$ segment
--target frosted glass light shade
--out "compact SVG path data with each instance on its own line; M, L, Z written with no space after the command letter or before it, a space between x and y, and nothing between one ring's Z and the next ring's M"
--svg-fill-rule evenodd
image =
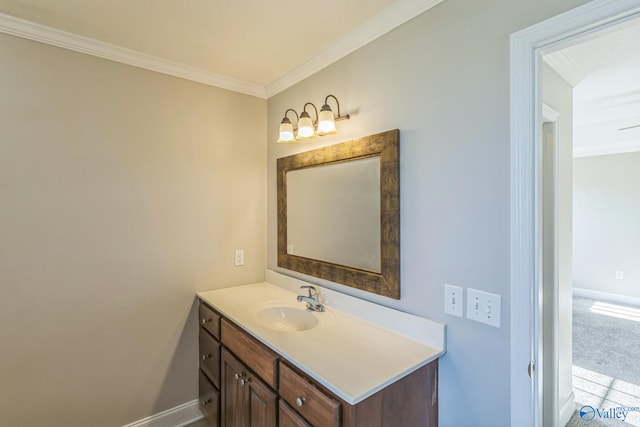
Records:
M279 130L279 136L278 143L292 143L296 141L294 134L293 126L288 118L285 118L281 123Z
M317 135L324 135L333 134L338 132L335 124L333 112L329 106L326 103L322 108L319 114L318 121L318 126Z
M309 115L306 111L303 111L300 116L300 121L299 119L298 126L297 139L305 139L312 138L316 136L313 125L313 123Z

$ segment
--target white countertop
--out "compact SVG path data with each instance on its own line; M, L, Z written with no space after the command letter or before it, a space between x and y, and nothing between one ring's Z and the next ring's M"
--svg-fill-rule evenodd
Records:
M356 404L392 383L434 360L444 354L444 325L341 294L315 286L320 290L321 300L325 300L326 312L312 314L319 319L318 326L305 331L293 332L278 331L264 326L257 321L254 313L266 304L279 304L304 308L306 304L295 301L297 294L271 283L261 282L252 284L198 293L199 297L267 346L287 359L307 374L350 404ZM370 305L377 318L389 321L389 329L354 316L344 311L349 304L349 299L353 299L358 311L363 312ZM390 329L408 330L417 328L432 329L423 339L421 333L403 335ZM326 302L336 300L341 311ZM290 286L292 281L306 283L283 276ZM276 278L283 275L272 273L268 278ZM321 297L325 294L330 295L326 300ZM405 335L419 336L419 340Z

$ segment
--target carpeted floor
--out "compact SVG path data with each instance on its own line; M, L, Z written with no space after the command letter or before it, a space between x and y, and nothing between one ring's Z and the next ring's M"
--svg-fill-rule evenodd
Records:
M573 316L573 386L578 407L583 409L582 418L578 409L566 427L591 426L589 427L619 425L640 427L640 308L628 305L607 303L580 297L574 297ZM617 412L618 418L614 420L616 408L631 407L638 409L625 413Z

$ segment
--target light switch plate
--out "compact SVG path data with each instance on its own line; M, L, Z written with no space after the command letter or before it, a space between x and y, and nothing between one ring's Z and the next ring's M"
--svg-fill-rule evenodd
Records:
M499 328L500 328L501 300L501 296L469 288L467 291L467 318Z
M444 304L444 313L452 315L459 317L463 317L463 289L462 287L446 284L445 283Z

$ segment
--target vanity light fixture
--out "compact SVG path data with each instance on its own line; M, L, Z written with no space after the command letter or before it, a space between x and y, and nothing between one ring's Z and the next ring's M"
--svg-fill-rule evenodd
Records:
M316 121L317 123L318 114L317 109L314 104L308 102L304 105L298 124L297 139L307 139L315 137L316 135L314 123L311 119L310 115L307 113L306 109L308 105L312 106L316 113Z
M280 126L278 143L291 143L296 141L293 126L290 120L287 116L288 111L295 113L297 123L299 120L297 113L292 109L287 109L284 117L281 122Z
M318 126L317 133L322 136L325 135L333 134L338 132L335 123L336 120L349 119L350 117L348 114L342 118L340 115L340 108L339 103L336 97L332 95L328 95L325 99L324 104L321 108L319 117L318 118ZM334 117L333 112L328 104L329 97L333 98L336 102L337 108L337 117L335 120Z
M294 143L296 140L312 138L318 135L322 136L337 133L338 131L335 125L336 121L351 119L349 113L341 117L339 103L337 99L334 95L327 95L319 113L315 105L310 102L304 104L302 113L298 116L297 112L292 109L287 109L280 125L279 136L278 143ZM337 108L337 115L335 118L333 112L328 103L330 97L335 100ZM290 111L295 114L297 122L297 128L294 127L287 115ZM307 111L308 106L312 107L316 114L316 121L312 121L311 117Z

